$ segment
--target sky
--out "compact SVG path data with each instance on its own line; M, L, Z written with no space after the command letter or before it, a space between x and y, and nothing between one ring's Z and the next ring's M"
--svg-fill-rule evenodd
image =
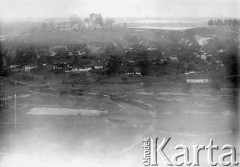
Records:
M25 18L64 18L68 17L73 14L77 15L81 17L87 17L91 13L101 13L105 17L236 17L240 18L240 0L0 0L0 18L14 18L18 19Z

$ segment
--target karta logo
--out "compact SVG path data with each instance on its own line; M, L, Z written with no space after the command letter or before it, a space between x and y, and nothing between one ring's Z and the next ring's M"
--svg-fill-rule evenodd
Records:
M199 159L199 152L201 151L205 151L207 152L207 156L206 156L208 164L212 166L222 165L225 166L233 165L238 166L239 162L237 160L237 155L235 147L231 145L223 145L221 149L222 150L226 150L225 152L221 154L218 158L218 163L217 161L213 159L215 151L219 151L219 146L213 144L213 140L211 138L208 145L207 146L203 145L193 145L192 148L192 161L190 161L189 154L189 149L186 145L180 144L175 146L175 150L172 151L177 151L174 155L170 157L164 151L168 145L169 141L170 143L171 138L165 139L165 137L159 145L158 142L158 138L155 138L155 140L151 138L147 138L143 140L143 146L142 146L144 150L143 165L146 166L158 166L159 160L159 158L165 164L169 166L180 166L184 165L193 166L200 166Z

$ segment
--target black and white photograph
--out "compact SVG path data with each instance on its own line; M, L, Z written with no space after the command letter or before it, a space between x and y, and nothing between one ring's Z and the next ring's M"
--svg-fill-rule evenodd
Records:
M0 167L143 167L148 166L171 167L207 167L240 166L240 93L240 0L0 0Z

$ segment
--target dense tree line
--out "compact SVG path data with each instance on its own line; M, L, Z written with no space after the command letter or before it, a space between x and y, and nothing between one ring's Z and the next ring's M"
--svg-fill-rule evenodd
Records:
M225 20L221 19L216 19L214 20L212 19L208 21L208 25L210 26L225 27L231 29L229 30L239 31L240 25L240 20L234 19L223 19Z

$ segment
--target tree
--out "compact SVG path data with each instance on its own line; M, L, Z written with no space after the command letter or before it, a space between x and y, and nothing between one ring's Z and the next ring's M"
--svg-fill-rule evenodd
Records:
M4 65L3 60L3 54L1 50L1 46L0 48L0 74L4 73L3 72L3 63Z
M82 21L80 17L76 15L72 15L69 17L70 25L76 25L74 24L81 25L82 23Z
M145 76L143 75L148 75L149 73L150 66L150 62L149 61L145 59L146 60L140 60L137 64L137 65L140 69L141 73L141 75Z
M111 18L106 18L105 21L105 26L108 27L112 27L114 22L116 22Z
M95 20L96 25L98 25L102 26L103 24L102 15L100 14L98 14L96 18L96 22Z
M121 65L121 61L120 57L116 56L110 55L107 65L108 70L107 71L108 74L117 74L117 73L119 70Z
M47 31L48 26L47 23L43 23L41 27L42 32L43 31Z
M149 58L149 54L148 56L147 52L143 52L138 54L139 55L138 59L140 60L138 60L136 66L137 64L137 68L138 66L141 72L141 75L148 75L149 73L151 64Z
M48 24L48 25L50 29L50 30L54 30L55 28L55 20L54 19L50 19L49 23Z
M209 20L208 23L209 26L213 26L213 20Z

